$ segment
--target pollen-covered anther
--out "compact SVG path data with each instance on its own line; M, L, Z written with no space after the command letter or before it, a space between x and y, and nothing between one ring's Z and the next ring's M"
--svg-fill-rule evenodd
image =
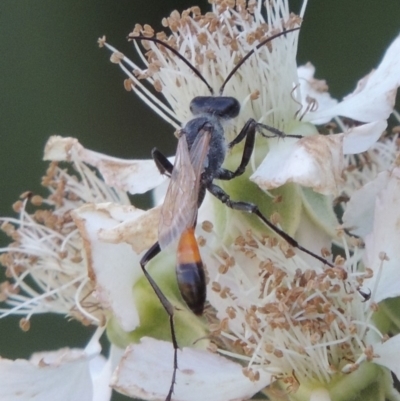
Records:
M283 358L284 356L284 354L282 350L276 349L275 349L273 353L274 356L278 358Z
M390 260L386 253L387 252L380 252L379 255L379 259L382 261L388 261Z
M105 47L104 46L106 42L106 36L104 35L100 38L98 38L97 42L99 46L99 48Z
M274 270L275 272L275 267L272 261L271 260L268 260L264 261L260 261L259 265L259 269L268 272L268 275L273 274Z
M348 274L345 268L339 267L332 267L330 271L335 275L333 276L328 275L331 279L336 277L337 278L340 280L344 281L345 280L348 278Z
M209 221L204 221L201 226L204 231L208 233L211 233L213 229L213 224Z
M125 90L129 92L132 91L132 90L135 85L134 81L130 78L126 79L125 79L123 83L124 87Z
M31 325L29 320L25 318L21 318L19 322L19 327L25 332L29 331Z
M24 204L21 200L17 200L19 201L14 202L12 206L13 210L17 213L19 213L23 210L24 206Z
M293 248L288 246L286 249L286 247L281 245L281 249L287 259L289 259L295 256L296 254Z
M369 279L373 277L373 270L370 268L366 267L364 271L363 278L365 279Z
M221 274L226 274L229 270L229 266L226 264L221 264L218 268L218 273Z
M226 259L225 263L228 267L232 267L235 266L236 262L235 258L232 256L228 256L230 257Z
M208 41L208 37L206 33L204 32L199 33L197 36L196 35L198 42L202 45L207 45Z
M345 263L346 261L347 260L340 255L337 255L334 261L334 264L337 266L343 266Z
M0 227L1 231L2 231L9 237L15 239L13 240L18 240L18 236L16 236L17 232L16 228L11 224L8 222L6 221L2 223ZM0 256L3 257L6 255L4 254Z
M111 54L110 61L115 64L118 64L122 62L124 58L125 57L123 53L119 52L115 52Z
M229 253L222 249L218 249L217 252L216 252L219 257L224 260L228 260L230 257Z
M221 292L222 286L221 288L221 284L217 282L213 282L211 286L212 291L217 292L217 293Z
M229 319L227 318L225 318L220 321L220 327L221 331L228 331L229 329Z
M357 326L355 324L351 323L350 325L349 323L348 329L349 333L353 335L356 335L357 333Z
M280 243L278 239L279 238L273 237L269 237L266 239L266 243L265 245L270 248L276 247Z
M202 236L198 236L197 238L197 242L200 247L204 247L205 246L207 242L206 238Z
M148 24L145 24L143 28L143 35L149 37L153 37L155 32L153 28Z
M245 246L246 245L246 241L244 237L243 236L239 236L237 237L236 237L234 241L234 245L241 247L241 248Z
M210 332L210 335L216 336L220 336L221 335L221 331L219 323L213 323L209 324L208 328Z
M321 249L321 253L322 257L327 258L331 256L331 252L327 247L326 249L325 247Z
M362 239L362 238L351 237L348 239L348 243L353 247L358 248L363 248L365 245L363 240Z
M253 101L257 100L260 96L260 92L261 91L257 90L253 92L252 92L250 96L250 100Z
M20 195L20 199L23 200L27 199L31 199L31 198L33 195L32 191L26 191L24 192Z
M217 60L217 56L216 56L215 52L209 49L210 50L206 50L205 55L205 57L209 60L215 61Z
M209 352L216 353L218 352L218 347L215 343L211 342L210 342L207 347L207 349Z
M225 288L224 286L220 292L220 296L222 299L226 299L229 296L231 296L231 292L230 288L225 286Z
M275 213L271 214L270 219L271 223L275 225L279 225L281 220L281 217L278 212L273 212Z
M252 259L256 258L257 256L257 255L253 250L249 249L245 249L244 253L247 258Z
M359 364L355 363L351 364L348 364L343 367L342 370L343 373L351 373L355 371L359 368Z
M259 380L260 379L260 375L258 371L254 371L253 369L246 367L242 369L243 374L249 379L249 380L254 382Z
M344 303L349 303L349 304L353 302L354 298L353 296L349 295L345 296L344 296L341 298Z
M68 254L68 251L66 250L62 251L60 251L57 253L59 258L62 260L67 258Z
M235 319L236 317L236 310L232 307L230 306L226 308L226 312L229 318L231 319Z
M33 195L30 199L31 204L34 206L38 207L42 205L43 203L43 197L39 195Z
M292 376L290 376L283 379L287 386L287 388L286 388L289 393L296 393L300 386L300 384L298 380L294 377Z
M368 361L372 361L374 358L378 358L380 356L376 354L374 354L373 346L372 345L368 345L364 350L364 354L365 354Z
M155 90L160 93L162 92L163 88L161 81L157 80L155 80L153 85Z

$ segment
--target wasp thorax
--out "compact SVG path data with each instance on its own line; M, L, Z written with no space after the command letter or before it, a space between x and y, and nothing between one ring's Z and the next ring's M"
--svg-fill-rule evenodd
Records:
M208 114L212 114L224 119L231 119L238 116L240 111L240 104L238 100L233 97L223 96L196 96L190 103L190 109L193 115Z

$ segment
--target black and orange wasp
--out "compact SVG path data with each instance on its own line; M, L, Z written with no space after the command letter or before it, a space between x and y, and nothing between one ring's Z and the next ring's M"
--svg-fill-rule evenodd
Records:
M183 299L194 314L202 316L206 300L206 280L201 257L195 234L198 209L208 191L228 207L240 211L254 214L273 231L292 246L329 266L334 266L324 258L301 246L297 241L267 219L260 211L257 205L247 202L231 200L230 196L220 187L214 183L214 179L231 180L243 174L250 160L254 147L256 132L267 138L276 137L302 137L286 135L273 127L260 123L253 119L248 120L235 138L229 144L225 143L223 122L238 117L240 110L240 103L235 97L223 96L225 86L232 77L256 50L278 37L300 29L295 27L278 33L262 41L244 56L228 75L216 96L212 88L199 71L182 55L168 44L156 38L138 35L130 36L129 40L153 42L165 48L181 59L208 88L211 96L196 96L190 103L190 110L193 116L180 130L174 165L155 147L152 152L152 156L160 172L171 178L161 210L158 241L145 253L140 263L144 274L169 316L172 341L174 349L173 373L170 387L166 400L171 401L178 367L177 358L178 345L173 320L174 308L146 269L146 265L167 246L178 241L176 271L178 286ZM245 140L241 162L234 172L222 167L227 150Z

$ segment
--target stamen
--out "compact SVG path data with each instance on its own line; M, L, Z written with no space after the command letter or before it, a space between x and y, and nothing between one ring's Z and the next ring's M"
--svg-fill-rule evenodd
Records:
M365 315L365 305L357 290L364 275L355 268L361 257L355 248L349 262L345 262L340 268L320 269L310 268L297 254L287 259L282 250L273 243L260 239L254 232L249 231L237 237L231 246L222 245L213 231L207 230L204 234L208 244L215 244L216 248L208 248L214 260L207 262L208 266L217 266L230 258L235 261L234 269L228 269L209 271L213 281L213 288L218 288L217 294L221 294L223 288L228 287L224 297L220 297L219 313L225 311L228 330L218 329L218 334L231 344L235 352L220 348L218 352L248 363L253 368L261 368L288 380L295 371L297 380L317 380L321 383L329 383L334 372L355 370L362 360L367 359L369 354L365 339L368 330L372 330L382 337L378 330L369 322L369 317ZM350 256L349 247L343 236L342 240L346 254ZM357 361L349 365L348 360Z

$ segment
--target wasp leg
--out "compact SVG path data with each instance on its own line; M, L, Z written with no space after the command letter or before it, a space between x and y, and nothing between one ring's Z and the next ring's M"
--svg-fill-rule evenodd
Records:
M166 175L170 178L173 169L173 165L168 159L165 155L156 148L153 148L151 153L154 161L157 167L161 174Z
M228 144L228 148L231 148L242 141L245 137L245 142L241 161L239 165L235 171L231 171L226 169L220 168L216 174L214 178L224 180L230 180L234 178L243 174L251 158L252 153L254 148L256 128L255 127L256 121L250 118L246 123L240 132L234 140Z
M167 396L165 401L170 401L172 396L176 379L176 374L178 367L177 358L177 354L178 346L173 319L174 313L174 307L168 300L163 293L157 284L150 275L146 269L146 265L157 255L162 251L158 242L156 242L144 255L141 260L140 263L143 273L146 278L154 291L159 300L169 316L169 320L172 342L174 350L173 367L173 373L170 388Z
M231 148L242 141L245 137L252 133L254 135L255 131L259 133L265 137L270 138L274 138L278 137L283 138L296 138L300 139L303 137L300 135L288 135L284 133L284 132L280 130L265 124L260 123L255 120L250 118L245 124L237 136L228 144L228 148ZM266 135L263 131L268 131L273 135Z
M304 137L301 135L289 135L275 128L265 124L260 123L256 123L256 131L262 135L263 137L270 138L274 138L278 137L283 138L295 138L300 139ZM268 135L264 133L264 130L268 131L272 133L272 135Z
M230 180L243 174L251 158L253 151L256 131L265 137L270 138L276 137L303 138L299 135L287 135L283 132L267 125L259 123L253 119L249 119L236 137L228 144L228 148L231 148L241 142L245 139L245 142L241 162L235 171L226 170L221 168L215 176L216 179L226 180ZM266 135L263 130L271 131L272 135Z
M279 228L266 218L260 211L257 205L248 202L238 201L232 201L227 193L223 189L216 185L211 183L207 188L211 194L212 194L223 203L227 206L232 209L254 214L262 221L272 230L281 237L289 243L292 247L296 248L320 261L324 264L334 267L334 265L322 257L302 246L292 237Z

